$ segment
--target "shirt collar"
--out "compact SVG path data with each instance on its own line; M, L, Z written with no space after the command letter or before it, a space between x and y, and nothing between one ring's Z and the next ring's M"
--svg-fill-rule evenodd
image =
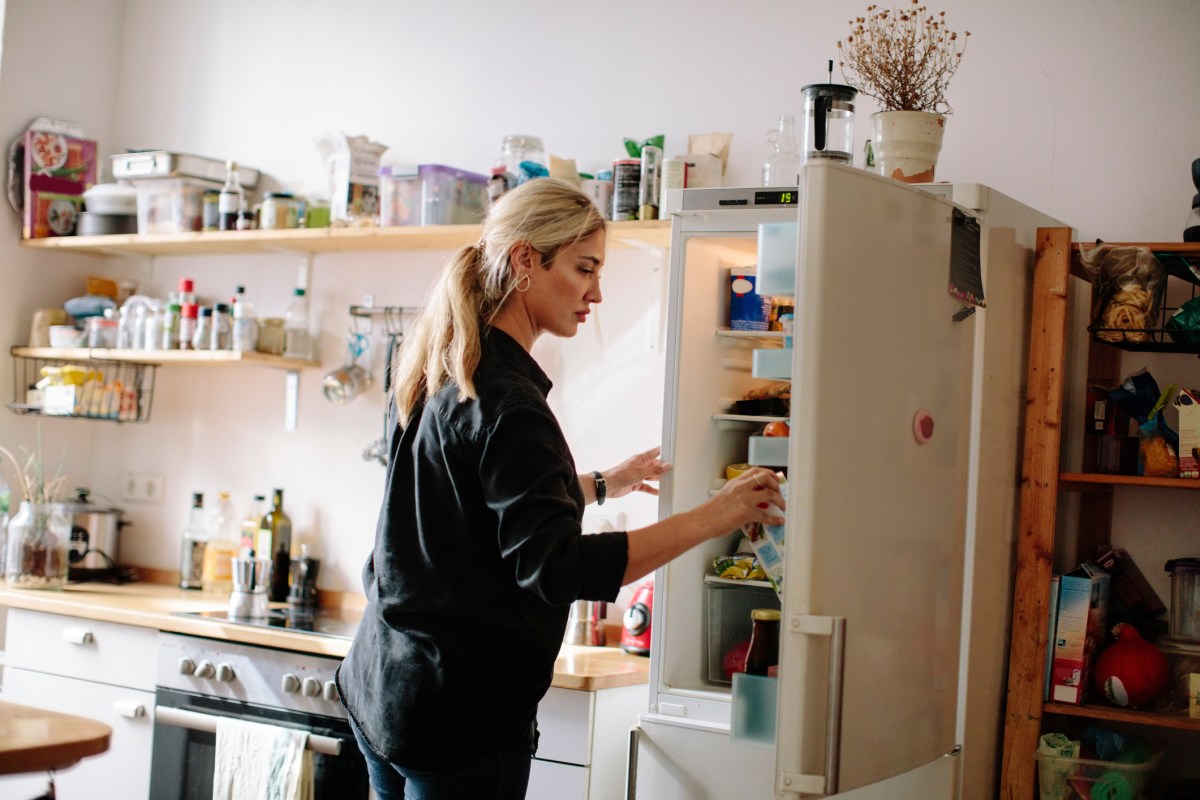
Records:
M483 339L482 345L484 356L481 366L487 361L492 360L503 368L511 369L534 383L545 397L553 386L552 382L529 352L524 349L516 340L499 328L489 327Z

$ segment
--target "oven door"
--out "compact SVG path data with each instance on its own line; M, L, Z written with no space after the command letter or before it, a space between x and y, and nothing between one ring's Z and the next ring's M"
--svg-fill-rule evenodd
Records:
M218 718L233 718L308 731L311 736L309 747L313 752L315 800L370 797L369 780L364 758L358 748L347 720L268 707L158 687L156 693L157 708L153 733L150 796L159 800L212 800L216 754L216 722Z

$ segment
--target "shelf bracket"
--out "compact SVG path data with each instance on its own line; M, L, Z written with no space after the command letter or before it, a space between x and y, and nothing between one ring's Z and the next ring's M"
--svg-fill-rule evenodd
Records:
M286 432L295 432L297 428L299 383L299 371L290 368L285 375L285 404L284 427Z

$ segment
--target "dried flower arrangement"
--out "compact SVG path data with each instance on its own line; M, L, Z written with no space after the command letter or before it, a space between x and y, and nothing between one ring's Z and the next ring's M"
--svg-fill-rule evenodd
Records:
M52 478L47 479L43 465L41 439L39 428L36 451L27 454L23 463L4 447L0 446L0 455L12 462L23 500L31 504L32 517L22 518L28 507L22 506L9 524L9 541L5 543L7 561L5 572L9 585L16 588L60 588L65 581L68 567L67 545L70 534L69 520L59 512L49 512L43 510L46 505L60 503L65 497L69 484L69 478L61 473L61 467ZM55 513L59 513L61 529L56 532L50 528ZM29 528L21 527L23 522L33 522ZM0 468L4 459L0 457Z
M61 465L52 478L47 479L43 466L40 428L37 435L37 443L35 452L26 452L24 462L19 460L7 449L0 445L0 453L10 461L16 473L22 498L34 504L41 504L61 502L65 499L69 485L69 478L61 473Z
M906 10L881 8L875 5L867 6L867 16L850 20L851 32L844 41L838 41L839 65L846 80L863 94L874 98L883 104L883 110L909 110L949 114L952 110L945 98L945 91L963 56L969 31L964 33L960 49L958 33L948 29L944 21L945 13L928 14L926 7L913 0L913 6Z

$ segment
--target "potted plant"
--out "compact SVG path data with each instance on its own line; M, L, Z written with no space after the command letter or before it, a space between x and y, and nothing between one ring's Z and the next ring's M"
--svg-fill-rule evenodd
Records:
M71 528L70 516L62 502L68 486L68 477L59 474L47 479L43 467L39 429L37 452L28 455L22 464L6 449L0 446L0 467L5 457L11 462L17 476L22 498L17 511L8 522L6 542L0 537L6 555L4 573L10 587L23 588L61 589L65 585L68 571Z
M914 0L906 10L868 5L867 16L850 20L851 33L837 43L841 73L859 92L880 101L882 110L872 115L872 146L878 173L907 182L932 182L947 115L952 112L945 95L950 80L961 62L969 32L961 37L945 25L945 12L931 14Z

